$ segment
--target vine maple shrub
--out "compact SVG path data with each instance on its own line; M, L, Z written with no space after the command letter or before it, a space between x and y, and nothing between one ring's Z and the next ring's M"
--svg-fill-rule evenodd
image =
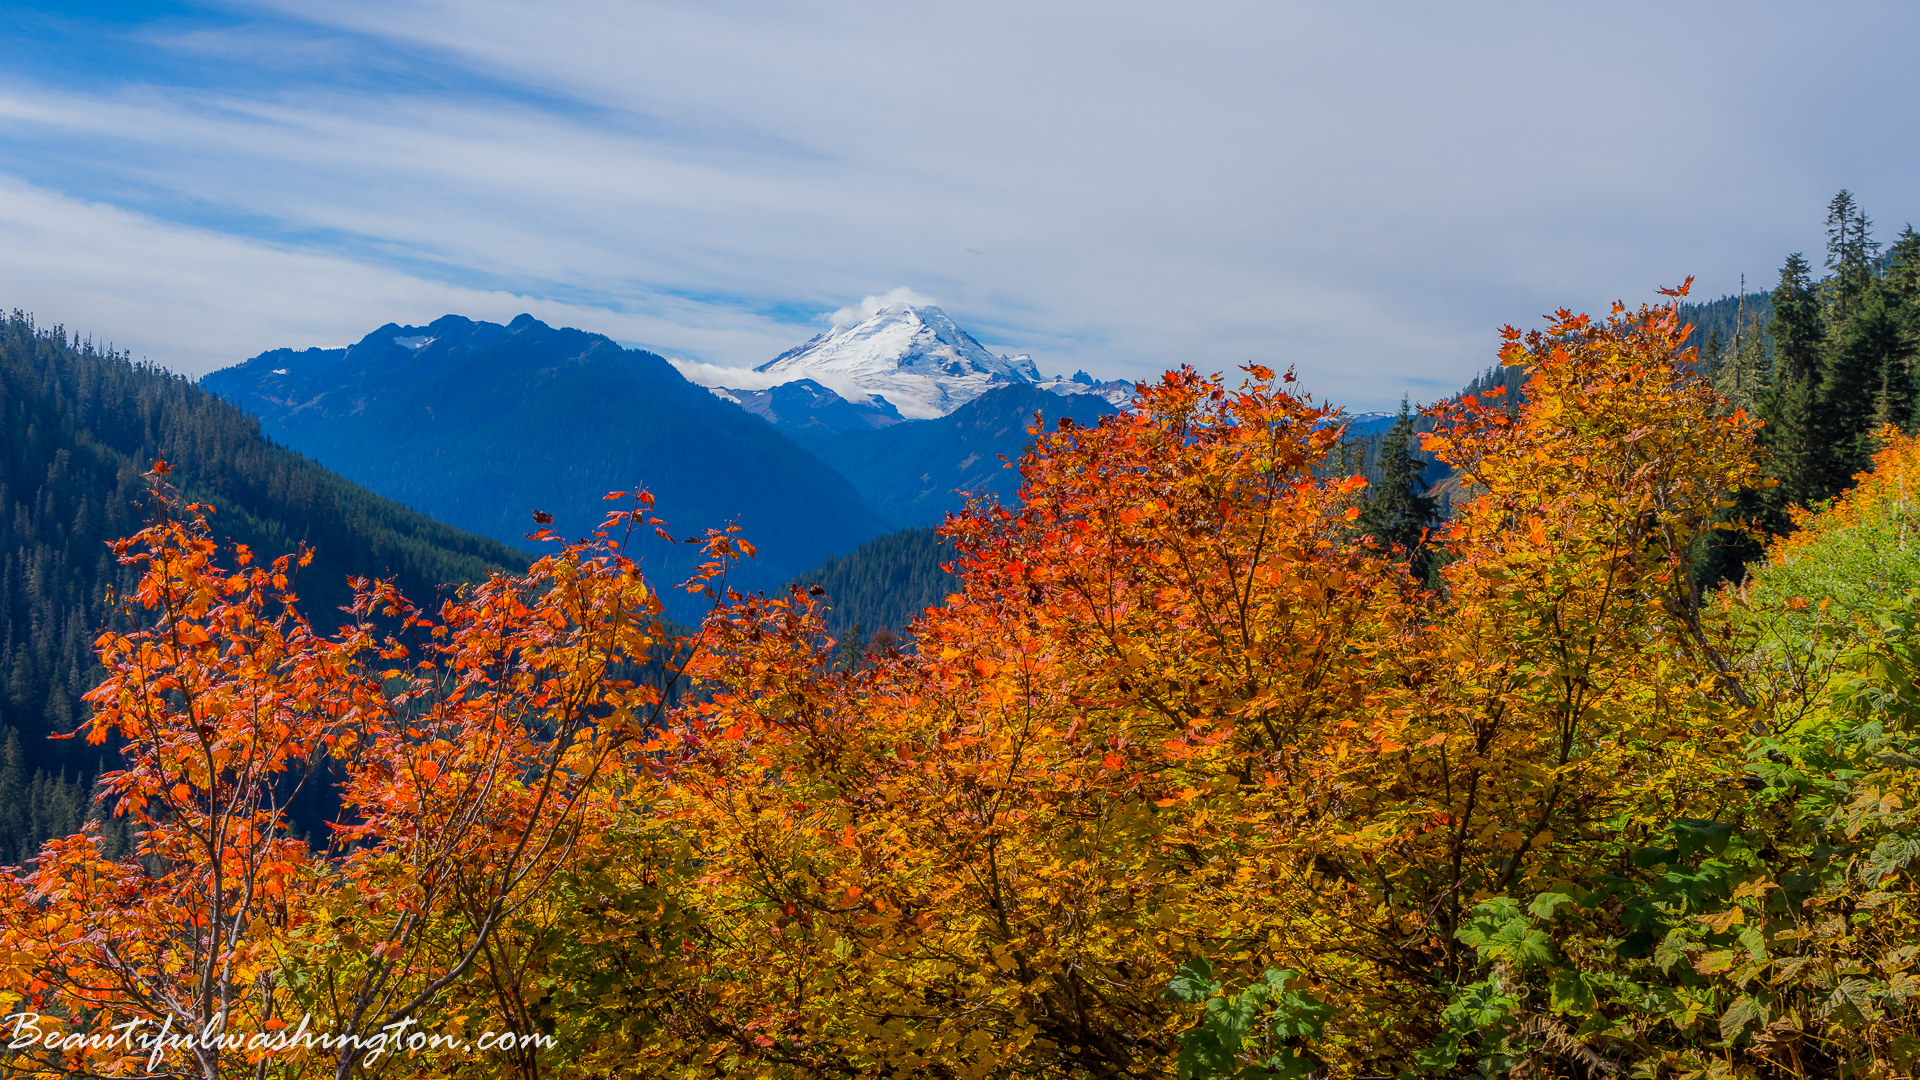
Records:
M36 1026L65 1036L11 1052L14 1069L64 1073L137 1073L156 1065L134 1039L166 1031L206 1036L166 1065L212 1079L269 1065L260 1041L310 1018L311 1030L340 1039L298 1064L345 1076L361 1071L379 1034L430 1021L429 1005L471 970L504 922L537 895L601 823L583 813L599 777L660 706L658 689L629 677L659 641L658 602L617 542L570 546L519 575L497 574L423 613L381 581L358 581L349 625L322 637L298 611L291 581L307 554L259 566L244 547L223 567L202 506L175 507L160 462L153 469L156 523L115 549L143 574L131 605L142 630L104 633L97 644L108 678L90 694L89 740L125 739L127 767L101 778L108 798L137 824L137 856L116 863L101 856L95 829L48 844L30 873L0 879L0 1006L43 1014ZM328 766L339 769L343 816L317 844L288 835L287 802ZM641 519L639 506L610 516L609 527Z

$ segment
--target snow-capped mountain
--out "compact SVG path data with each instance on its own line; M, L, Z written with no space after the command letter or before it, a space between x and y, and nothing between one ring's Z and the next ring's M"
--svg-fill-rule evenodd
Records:
M785 382L809 378L855 401L858 396L882 398L908 420L942 417L998 385L1040 383L1041 377L1029 355L994 355L937 307L893 303L853 326L834 328L756 368Z

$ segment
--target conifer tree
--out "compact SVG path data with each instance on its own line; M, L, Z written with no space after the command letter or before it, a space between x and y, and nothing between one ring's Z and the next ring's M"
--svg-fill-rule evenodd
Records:
M1871 221L1858 206L1850 192L1844 189L1830 202L1827 222L1828 248L1826 266L1833 274L1822 283L1822 294L1828 308L1831 326L1837 326L1856 312L1873 281L1872 262L1880 246L1870 238Z
M1913 361L1915 346L1907 314L1883 282L1878 282L1858 315L1850 323L1842 348L1855 350L1875 363L1877 386L1871 428L1863 433L1862 454L1853 472L1865 470L1869 455L1879 447L1878 431L1889 425L1904 431L1913 427L1915 396Z
M1920 301L1920 236L1909 223L1896 239L1890 250L1885 282L1890 295L1901 308L1910 308Z
M30 810L27 803L28 787L24 772L24 758L17 729L6 727L0 741L0 864L16 863L24 859L23 849L28 843Z
M1712 380L1717 392L1727 399L1729 406L1740 409L1751 415L1758 415L1767 390L1772 364L1765 326L1759 312L1748 312L1742 307L1736 314L1734 334L1731 343L1712 369Z
M1909 224L1901 232L1890 249L1887 268L1882 283L1891 306L1899 323L1901 334L1911 353L1920 341L1920 234Z
M1425 465L1413 456L1414 419L1408 402L1404 397L1396 421L1383 439L1379 454L1382 476L1358 519L1360 527L1381 542L1397 548L1411 560L1414 576L1425 578L1432 555L1424 542L1427 529L1440 520L1438 502L1426 492L1422 477Z
M1911 410L1911 394L1898 325L1871 278L1858 291L1837 291L1827 349L1824 354L1814 424L1813 498L1825 499L1847 488L1853 476L1868 466L1879 418L1904 425Z
M1906 428L1912 420L1914 392L1911 365L1912 345L1900 300L1890 294L1891 283L1876 275L1873 268L1880 245L1871 238L1871 221L1844 190L1830 203L1828 224L1830 277L1821 286L1827 337L1814 429L1816 498L1825 498L1848 488L1854 475L1866 469L1885 424Z
M1726 346L1719 331L1715 329L1709 335L1705 345L1701 347L1696 363L1699 369L1710 378L1716 374L1727 361Z
M1768 395L1772 370L1771 346L1760 311L1748 311L1744 302L1747 292L1743 274L1735 316L1732 342L1721 361L1711 370L1714 389L1726 400L1729 410L1740 410L1751 416L1761 415ZM1765 554L1763 540L1744 529L1715 530L1696 555L1695 578L1702 587L1744 579L1747 565ZM1780 520L1779 508L1772 501L1772 492L1745 487L1734 494L1733 504L1721 512L1719 521L1771 525Z
M1813 289L1809 265L1801 253L1793 253L1782 268L1779 283L1772 295L1773 318L1768 329L1775 345L1772 378L1759 412L1766 422L1760 441L1769 453L1768 473L1779 482L1775 490L1776 506L1804 503L1817 496L1816 469L1818 455L1814 428L1825 333L1820 306ZM1784 516L1775 523L1784 526Z

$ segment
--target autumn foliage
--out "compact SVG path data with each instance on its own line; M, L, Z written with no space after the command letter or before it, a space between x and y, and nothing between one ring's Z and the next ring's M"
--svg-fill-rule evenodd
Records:
M1501 360L1531 372L1524 402L1468 398L1447 407L1427 445L1455 470L1454 516L1430 541L1444 566L1430 583L1356 525L1365 484L1321 468L1341 434L1331 414L1258 365L1240 382L1171 371L1124 416L1044 433L1023 461L1020 505L979 504L949 521L962 589L915 624L916 647L850 663L823 631L822 597L731 595L718 577L745 544L713 533L706 581L720 603L692 639L665 643L625 528L650 521L645 505L613 515L601 536L420 610L379 583L362 583L348 627L319 635L292 603L297 560L225 566L191 506L120 547L142 569L147 630L101 638L110 678L93 696L92 732L126 739L128 767L109 778L110 798L140 825L139 857L108 862L89 833L52 844L32 869L4 883L5 1000L92 1033L137 1016L256 1032L307 1014L336 1031L376 1032L400 1019L455 1038L484 1015L553 1034L557 1049L502 1059L217 1052L195 1060L197 1075L280 1072L820 1077L1553 1075L1703 1073L1708 1028L1742 1069L1821 1075L1757 1047L1754 1024L1715 1027L1747 990L1708 987L1696 1005L1660 1012L1640 934L1730 921L1729 909L1667 904L1659 882L1769 821L1748 763L1755 738L1784 739L1783 692L1755 671L1765 645L1747 608L1701 596L1692 569L1740 490L1760 483L1751 421L1695 376L1672 305L1590 319L1562 311L1540 333L1507 332ZM336 776L344 813L328 837L292 837L282 808L293 786ZM140 1062L85 1047L19 1056L26 1067L138 1073Z
M609 545L570 548L517 577L498 575L423 613L381 582L359 582L349 625L322 636L298 612L292 581L305 556L258 567L244 548L222 567L202 506L173 504L156 465L155 524L115 548L144 575L131 605L145 614L146 629L99 638L107 679L90 694L89 740L124 739L128 767L102 777L107 799L139 824L137 856L115 863L101 857L92 831L49 844L31 873L0 879L0 949L7 954L0 999L77 1038L17 1055L17 1069L131 1074L153 1067L125 1034L238 1032L238 1049L220 1043L173 1056L172 1066L208 1078L250 1071L267 1057L244 1041L314 1017L314 1030L370 1038L391 1023L418 1022L439 993L468 974L507 918L532 901L599 821L585 812L618 749L654 722L659 691L622 674L655 644L657 604L634 564ZM286 802L336 769L343 816L326 837L289 836ZM367 1064L356 1046L289 1056L311 1071L352 1075Z
M815 1074L895 1072L1149 1074L1166 1067L1191 1013L1162 997L1170 971L1192 956L1209 957L1231 984L1284 968L1334 1011L1313 1052L1340 1072L1388 1067L1431 1039L1445 984L1462 970L1461 913L1489 895L1525 890L1623 854L1620 820L1663 821L1704 805L1740 723L1689 586L1688 557L1731 489L1753 478L1749 420L1719 415L1710 391L1676 364L1684 328L1656 310L1597 323L1563 314L1547 334L1510 337L1506 361L1532 366L1537 394L1519 411L1468 400L1436 446L1478 493L1446 532L1445 594L1431 595L1350 527L1359 482L1313 475L1337 434L1317 410L1257 366L1237 391L1184 370L1145 391L1139 411L1092 429L1052 433L1022 465L1026 485L1019 511L985 507L951 524L966 592L922 621L919 650L856 674L834 670L803 598L746 604L709 625L713 650L692 671L712 696L662 739L672 752L656 810L703 853L707 872L696 898L704 925L729 928L701 953L712 974L696 999L707 1047Z

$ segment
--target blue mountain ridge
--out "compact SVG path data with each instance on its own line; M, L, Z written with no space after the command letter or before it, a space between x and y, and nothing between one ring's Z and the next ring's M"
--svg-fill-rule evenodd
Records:
M569 537L591 533L611 505L602 498L610 489L648 488L675 537L692 537L705 528L737 523L760 553L729 581L738 588L772 588L894 526L834 470L761 419L693 384L656 353L623 348L603 335L550 326L526 314L503 326L449 315L424 326L384 325L346 349L273 350L202 378L202 385L256 414L269 437L380 493L443 521L529 549L535 509L555 515L554 531ZM674 618L691 621L705 609L705 601L673 589L699 562L695 548L646 538L636 548Z

